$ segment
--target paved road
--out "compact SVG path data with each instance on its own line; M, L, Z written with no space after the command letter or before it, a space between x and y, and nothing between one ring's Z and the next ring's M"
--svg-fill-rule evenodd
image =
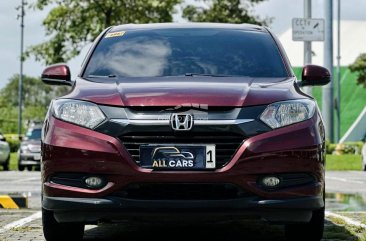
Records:
M26 171L22 172L16 171L12 171L6 172L2 171L0 174L0 194L7 194L16 193L23 194L28 196L29 207L33 209L40 209L41 186L40 177L40 172L30 172Z
M142 225L112 224L97 226L87 225L85 233L84 240L93 241L141 241L151 240L172 241L202 240L219 241L285 241L283 226L277 225L269 225L264 223L251 221L243 222L212 224L203 225L198 223L185 224L173 223L162 225L157 220L156 224ZM29 213L13 212L1 213L0 218L0 241L45 241L42 231L41 219L37 219L20 227L1 232L1 221L8 216L13 217L28 216ZM343 241L360 240L343 227L326 220L325 225L325 235L322 241Z
M362 171L334 171L330 172L326 172L326 191L329 192L337 192L349 194L357 194L355 193L366 195L366 172Z
M198 224L183 225L178 223L171 224L166 226L158 225L141 226L121 225L87 226L85 240L106 240L110 241L125 240L143 240L156 239L174 241L198 239L215 240L229 240L233 241L237 240L256 241L283 241L283 226L271 226L266 224L253 222L247 223L237 223L204 225ZM41 220L38 218L20 227L6 230L3 228L8 224L30 216L39 213L40 207L40 172L20 172L12 171L10 172L0 172L0 194L4 194L17 192L30 195L29 199L30 209L14 211L12 210L0 210L0 241L30 240L37 241L44 241L42 231ZM366 172L328 172L326 175L327 187L327 192L356 193L366 194L365 186L366 182ZM330 237L335 238L336 236L335 232L339 233L339 240L354 240L352 235L345 229L328 221L326 223L326 241L331 241ZM327 233L331 234L327 239Z

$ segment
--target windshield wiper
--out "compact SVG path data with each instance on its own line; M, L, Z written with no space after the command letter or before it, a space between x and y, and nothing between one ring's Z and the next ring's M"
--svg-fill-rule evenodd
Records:
M185 76L190 76L192 77L197 76L201 76L216 77L234 77L231 75L225 75L209 74L193 73L185 73Z
M88 75L87 78L115 78L118 76L114 74L109 74L111 75Z

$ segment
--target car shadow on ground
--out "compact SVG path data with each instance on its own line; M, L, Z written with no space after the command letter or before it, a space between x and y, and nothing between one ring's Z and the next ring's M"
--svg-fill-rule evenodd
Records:
M219 241L227 240L234 241L238 240L255 241L268 241L269 239L275 241L284 241L283 229L282 226L267 225L259 222L232 222L228 223L219 223L202 225L198 223L187 224L171 223L167 225L150 224L138 225L125 225L121 224L103 225L85 231L84 240L94 240L117 241L121 240L126 241L144 241L149 240L172 241L203 240L221 240Z
M198 240L223 241L285 241L284 233L284 229L282 225L271 225L261 222L246 221L244 222L238 222L207 224L205 225L197 223L187 224L171 223L167 225L151 224L136 225L118 224L109 224L98 226L89 226L85 232L84 240L94 241L98 240L109 241L145 241L149 240L172 241L185 241L190 240L194 241ZM324 240L351 241L357 241L360 239L356 236L351 234L345 227L337 225L327 220L325 224Z

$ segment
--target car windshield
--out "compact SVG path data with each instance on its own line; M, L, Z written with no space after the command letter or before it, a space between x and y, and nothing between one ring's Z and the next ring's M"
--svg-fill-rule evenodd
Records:
M26 139L29 140L40 140L41 138L41 129L34 129L27 131L26 135Z
M268 32L224 29L164 29L160 30L143 30L121 31L105 35L96 48L83 75L85 78L106 77L145 77L211 75L216 77L227 76L270 77L284 77L288 76L276 43Z

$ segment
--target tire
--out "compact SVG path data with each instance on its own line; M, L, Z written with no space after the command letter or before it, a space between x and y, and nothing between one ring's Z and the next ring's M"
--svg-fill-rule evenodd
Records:
M286 238L289 241L319 241L321 240L323 236L324 226L324 214L325 208L316 211L313 211L313 215L309 223L295 224L290 224L285 226L285 230Z
M9 156L3 165L3 170L5 171L9 171L10 158L10 154Z
M35 166L35 171L41 171L41 167L39 166Z
M27 170L30 171L32 171L33 170L33 166L27 166Z
M18 170L20 171L24 171L25 170L25 166L21 165L22 164L18 164Z
M58 223L54 217L52 211L49 211L42 208L42 219L44 238L45 236L46 241L65 241L70 240L75 241L79 241L83 239L84 231L84 224L76 223Z

